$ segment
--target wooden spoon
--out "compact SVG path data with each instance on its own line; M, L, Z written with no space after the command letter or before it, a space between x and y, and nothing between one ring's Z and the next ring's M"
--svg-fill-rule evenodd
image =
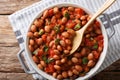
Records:
M88 26L100 15L108 8L117 0L107 0L103 5L92 17L86 24L85 26L80 29L81 30L76 31L76 35L73 40L73 44L72 49L70 52L70 54L74 53L80 45L82 41L84 33Z

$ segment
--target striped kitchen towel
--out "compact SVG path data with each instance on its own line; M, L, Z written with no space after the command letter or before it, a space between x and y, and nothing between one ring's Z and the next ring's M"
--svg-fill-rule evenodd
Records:
M42 9L46 9L45 8L55 4L58 3L64 2L71 3L75 3L81 6L82 7L83 7L94 13L98 10L98 8L107 0L45 0L38 2L28 7L16 12L9 16L9 19L11 23L14 33L15 31L16 37L17 39L21 49L24 49L24 41L26 33L26 31L28 27L31 22L36 16L36 15L40 13ZM106 58L105 58L104 62L97 72L96 73L100 72L101 71L110 65L117 60L120 59L120 48L119 50L120 44L120 26L119 28L120 24L120 0L118 0L106 11L105 12L100 18L104 25L107 30L109 36L110 33L111 35L111 29L110 31L109 27L112 27L112 30L115 30L115 32L114 36L110 39L109 44L109 46ZM43 80L46 79L41 76L37 74L33 74L33 76L34 78L39 80L39 79ZM29 63L30 62L27 62L28 66L32 71L33 69ZM26 61L28 61L27 58Z

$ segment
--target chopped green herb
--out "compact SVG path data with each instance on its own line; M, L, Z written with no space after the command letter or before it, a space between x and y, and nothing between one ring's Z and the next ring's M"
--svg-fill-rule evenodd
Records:
M45 62L46 64L47 62L47 56L45 55L43 55L42 58Z
M55 44L58 45L60 41L61 40L57 38L56 40L55 38Z
M65 27L65 30L68 30L70 28Z
M41 35L45 32L44 31L43 29L40 29L38 34Z
M98 43L95 43L93 47L93 49L98 49Z
M44 52L47 52L49 48L47 48L49 47L45 45L43 49Z
M80 29L81 27L81 25L79 24L75 24L77 25L73 28L76 30Z
M60 27L61 26L57 25L54 27L55 32L58 33L60 32Z
M47 58L47 56L45 55L43 55L42 58L45 62L46 63L48 64L54 61L54 59L52 58Z
M33 53L35 55L39 54L38 53L38 49L39 51L38 47Z
M64 18L65 16L68 20L70 17L70 16L68 12L67 11L64 15Z
M47 62L48 64L54 61L54 59L53 58L49 58L48 60L47 58Z
M88 62L87 56L86 58L85 56L82 60L82 61L83 64L87 64Z

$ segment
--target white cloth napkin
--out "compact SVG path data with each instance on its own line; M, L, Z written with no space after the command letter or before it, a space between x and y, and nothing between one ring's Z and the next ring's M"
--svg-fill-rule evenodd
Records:
M9 16L9 19L12 26L14 33L15 31L16 37L17 39L21 49L24 49L24 41L26 33L26 31L30 23L41 10L45 8L50 6L51 5L58 3L65 2L71 3L75 3L82 6L83 7L89 10L90 11L94 12L93 13L97 11L98 9L106 0L45 0L38 2L21 10L18 11ZM119 50L120 44L120 26L119 28L120 24L120 0L118 0L105 12L105 16L101 17L101 20L106 28L108 32L108 36L111 32L108 28L111 26L114 27L115 31L115 32L114 36L110 39L109 43L109 47L108 50L107 55L104 62L97 72L96 73L100 72L101 71L110 65L117 60L120 59L120 48ZM38 74L33 74L34 79L40 80L44 80L46 78L44 78ZM25 58L29 68L32 70L34 70L26 58ZM24 56L26 56L25 54Z

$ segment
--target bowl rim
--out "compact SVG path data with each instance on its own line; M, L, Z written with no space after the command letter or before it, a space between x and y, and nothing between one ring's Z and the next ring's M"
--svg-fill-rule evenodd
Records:
M108 47L108 39L106 31L104 27L104 26L100 20L100 19L97 18L98 22L99 21L101 25L102 34L104 37L104 47L102 52L97 63L96 64L87 74L86 72L86 75L82 77L79 77L75 80L82 80L87 79L93 76L100 67L102 64L106 56ZM60 7L65 7L70 6L77 7L82 9L90 15L94 14L86 9L87 8L82 7L79 5L75 3L61 2L63 3L59 3L51 5L43 9L39 12L38 13L33 19L29 26L28 25L27 32L28 32L30 28L34 21L35 20L42 15L45 10L55 7L55 6ZM25 53L28 60L34 69L37 73L42 75L44 77L51 80L57 80L55 78L50 75L39 69L34 61L33 61L31 53L28 48L28 39L27 34L26 32L25 41Z

